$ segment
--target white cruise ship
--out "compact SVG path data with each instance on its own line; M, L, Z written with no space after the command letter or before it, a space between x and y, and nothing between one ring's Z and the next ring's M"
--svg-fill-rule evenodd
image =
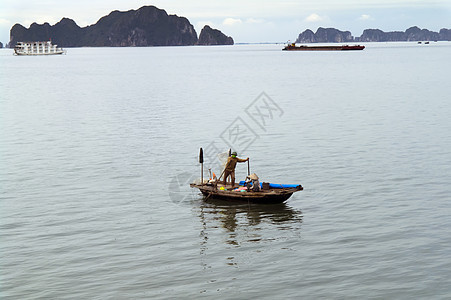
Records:
M57 45L52 45L51 41L46 41L44 42L18 42L15 47L14 51L16 55L51 55L64 54L67 52L61 48L58 48Z

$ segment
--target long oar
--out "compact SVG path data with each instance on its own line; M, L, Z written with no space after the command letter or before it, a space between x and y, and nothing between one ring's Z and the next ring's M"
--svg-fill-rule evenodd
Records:
M222 177L225 172L225 167L221 174L219 178L218 177L218 181L221 180Z

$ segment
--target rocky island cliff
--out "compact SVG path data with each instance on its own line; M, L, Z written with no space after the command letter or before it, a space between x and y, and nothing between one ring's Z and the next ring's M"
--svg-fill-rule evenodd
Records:
M341 31L337 29L333 28L325 28L319 27L315 34L312 30L308 29L301 33L296 40L296 43L339 43L352 42L354 39L349 31Z
M174 15L168 15L165 10L160 9L154 6L144 6L137 10L130 10L125 12L117 11L113 11L108 15L103 17L95 24L81 28L72 20L68 18L64 18L59 22L52 26L47 23L41 25L33 23L28 29L19 24L15 24L11 29L9 46L13 47L19 41L39 41L52 40L53 43L63 47L118 47L141 46L178 46L197 45L199 40L194 27L187 18ZM203 41L202 45L215 45L230 44L230 40L226 40L223 44L222 34L219 30L215 30L222 35L217 34L208 39Z
M198 45L233 45L234 41L232 37L227 36L220 31L216 29L212 29L209 25L205 25L201 32L199 36Z
M421 29L415 26L404 31L384 32L378 29L366 29L360 37L353 37L349 31L343 31L333 28L325 28L319 27L315 34L312 30L308 29L301 33L296 40L296 43L336 43L359 42L382 42L405 41L451 41L451 29L446 29L444 28L437 32L430 31L426 29Z

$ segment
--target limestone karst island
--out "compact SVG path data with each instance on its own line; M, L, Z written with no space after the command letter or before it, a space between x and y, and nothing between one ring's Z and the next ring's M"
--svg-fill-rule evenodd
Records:
M52 26L48 23L40 24L34 23L28 28L16 23L10 30L10 47L21 41L41 41L50 40L62 47L118 47L141 46L177 46L200 45L234 45L233 37L227 36L218 30L205 26L198 37L194 27L187 18L174 15L168 15L165 10L152 6L144 6L136 10L122 11L114 11L103 17L95 24L85 27L79 27L72 19L64 18L59 22Z

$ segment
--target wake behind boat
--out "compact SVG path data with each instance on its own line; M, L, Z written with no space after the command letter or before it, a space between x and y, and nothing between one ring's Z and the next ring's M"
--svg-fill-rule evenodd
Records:
M61 48L58 48L57 45L53 45L51 41L47 41L43 42L18 42L14 49L14 55L31 55L35 56L40 55L54 55L65 54L66 51Z
M220 177L217 179L213 172L212 178L204 180L203 175L203 151L201 147L199 157L199 161L201 165L201 182L191 183L189 187L199 189L206 200L211 198L232 201L242 201L266 204L283 203L291 197L293 193L303 190L302 184L274 184L266 182L260 183L257 174L250 174L249 159L240 159L236 158L236 153L229 150L228 160ZM237 184L234 183L235 176L233 171L232 179L229 184L226 180L227 176L226 174L223 182L220 181L225 172L227 174L227 169L230 162L235 160L242 162L248 161L248 175L245 181L241 181ZM236 162L233 166L235 169Z

